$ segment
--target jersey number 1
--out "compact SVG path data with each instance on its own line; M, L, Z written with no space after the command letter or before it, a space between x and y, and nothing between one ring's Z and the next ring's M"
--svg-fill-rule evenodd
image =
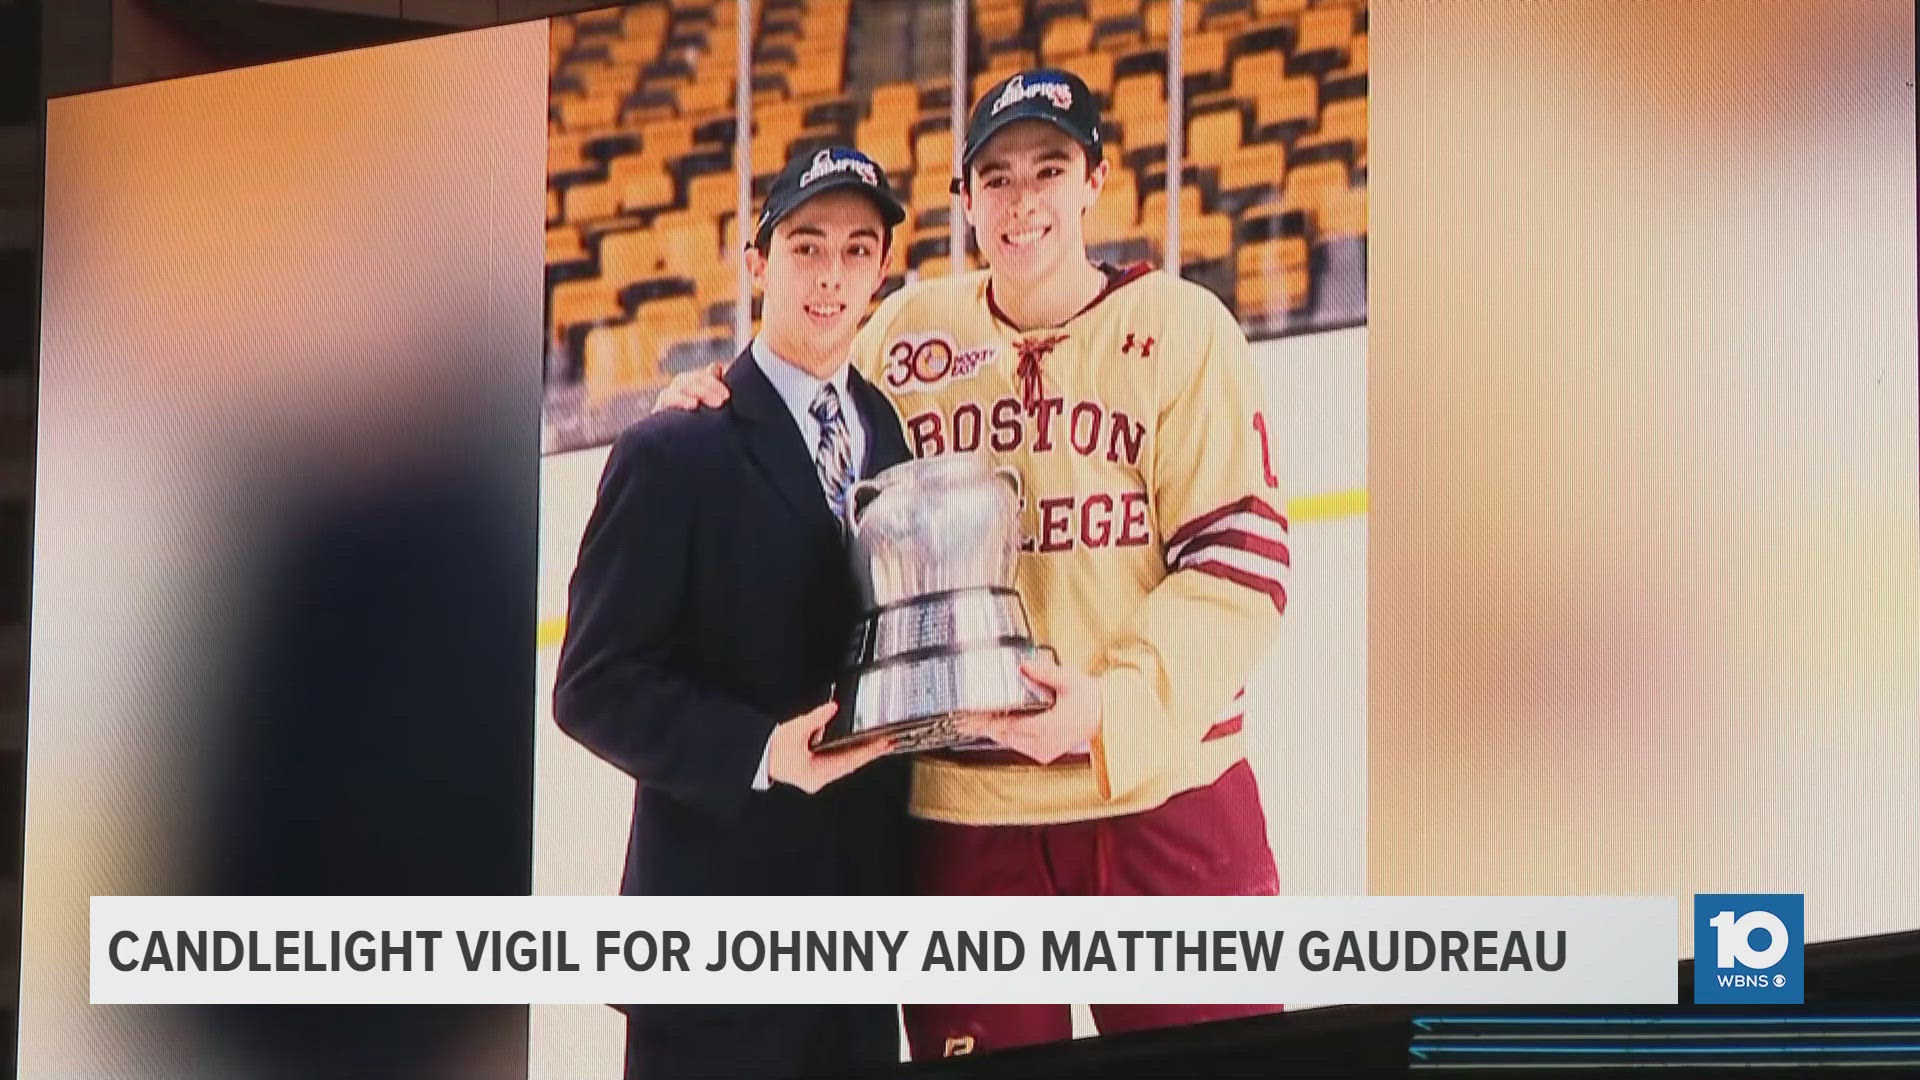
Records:
M1263 413L1257 411L1253 417L1253 425L1260 438L1262 453L1262 468L1266 485L1272 489L1278 489L1278 479L1273 470L1271 462L1271 451L1269 434Z

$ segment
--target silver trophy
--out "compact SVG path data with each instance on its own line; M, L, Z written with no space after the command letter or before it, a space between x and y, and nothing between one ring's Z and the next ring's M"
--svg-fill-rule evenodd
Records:
M1025 608L1013 585L1020 533L1020 478L1011 467L992 468L977 454L955 454L908 461L854 485L848 492L846 521L850 559L865 613L856 626L835 696L839 707L817 746L822 749L851 745L884 735L894 740L894 752L993 745L960 732L956 721L969 717L1039 712L1053 705L1053 694L1020 674L1020 663L1036 655L1054 659L1053 649L1033 642Z

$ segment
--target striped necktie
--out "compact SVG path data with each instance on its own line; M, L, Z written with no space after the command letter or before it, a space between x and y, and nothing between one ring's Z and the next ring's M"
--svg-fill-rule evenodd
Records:
M837 519L842 516L846 491L853 481L852 443L838 393L832 383L822 386L809 408L809 413L819 422L820 432L814 456L819 480L831 511Z

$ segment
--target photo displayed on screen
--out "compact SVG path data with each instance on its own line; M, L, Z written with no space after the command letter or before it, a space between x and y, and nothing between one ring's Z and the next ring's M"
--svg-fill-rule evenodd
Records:
M552 20L535 890L542 893L1259 895L1364 893L1365 757L1367 6L1361 3L967 5L967 79L954 102L952 5L901 0L797 0L751 8L747 152L737 152L738 5L713 2L634 4ZM1027 1005L535 1008L530 1056L537 1076L698 1067L769 1075L841 1069L1277 1011L1283 1006ZM1178 110L1169 114L1170 60L1180 77Z
M57 98L46 109L18 1015L18 1075L329 1075L475 1078L848 1074L864 1067L1177 1025L1204 1056L1207 1019L1252 1012L1280 1061L1326 997L1206 1011L1046 988L994 970L1005 1004L792 1005L451 1007L94 1005L93 898L637 896L764 897L766 930L880 930L955 897L1066 895L1075 915L1121 910L1125 898L1270 898L1553 899L1676 901L1680 1002L1870 1001L1887 986L1834 973L1920 924L1920 826L1910 793L1920 769L1920 562L1910 5L1893 0L1743 9L1666 0L1629 5L1367 4L1306 0L663 0ZM803 896L853 896L854 927L794 916ZM1385 102L1370 115L1368 38ZM487 904L445 908L455 932Z

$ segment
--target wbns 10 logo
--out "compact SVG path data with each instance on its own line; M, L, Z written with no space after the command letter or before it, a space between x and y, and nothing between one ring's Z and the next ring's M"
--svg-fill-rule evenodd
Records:
M1694 1003L1801 1004L1804 996L1804 900L1801 894L1696 894L1694 910Z

